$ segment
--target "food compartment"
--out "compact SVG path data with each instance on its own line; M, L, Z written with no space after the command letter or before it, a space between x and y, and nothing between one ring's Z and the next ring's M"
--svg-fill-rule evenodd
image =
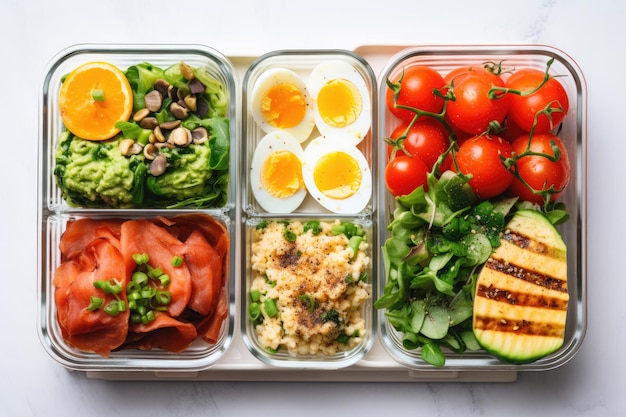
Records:
M550 60L549 73L559 81L566 91L569 103L569 108L562 123L552 131L562 140L569 158L571 171L568 185L558 199L567 209L569 220L556 226L566 246L567 291L569 296L566 312L566 321L562 346L554 352L531 361L503 361L475 345L455 354L452 348L444 347L445 361L441 366L450 369L475 369L496 370L500 369L543 370L558 367L572 358L582 343L586 329L586 113L587 92L583 75L577 64L569 56L554 48L539 45L487 46L442 46L403 48L385 63L378 80L380 121L379 130L380 181L383 182L388 158L384 138L389 138L401 122L389 109L386 98L387 90L386 80L397 80L401 73L414 66L428 66L438 71L443 77L458 68L472 66L481 68L485 65L502 65L502 76L505 80L518 69L531 68L544 72ZM404 316L395 307L388 318L389 310L378 308L381 341L391 357L402 365L414 369L433 369L433 365L424 360L422 349L415 347L415 337L406 338L404 332L397 330ZM380 242L383 248L392 234L387 226L393 221L397 202L383 184L380 188ZM383 297L390 278L384 265L386 260L380 259L379 296ZM454 337L462 341L459 345L463 350L465 339L460 330ZM471 136L461 133L454 127L457 137L461 140ZM472 332L472 325L462 330ZM510 326L513 332L520 328ZM394 249L387 246L383 251Z
M377 147L374 139L377 126L376 80L370 66L360 57L349 51L332 50L328 51L278 51L266 54L256 59L246 72L243 84L242 113L242 148L244 157L243 166L242 209L248 216L262 216L278 214L312 215L316 214L371 215L376 209L377 182L375 176L377 169Z
M375 280L377 244L372 221L353 218L249 218L244 225L242 250L243 274L240 312L243 342L258 361L277 367L312 369L339 369L355 364L369 351L375 340L375 319L372 306L376 290Z
M40 160L43 175L41 189L43 203L49 211L92 209L205 209L225 211L235 207L236 164L234 144L237 133L236 112L236 89L233 67L225 57L212 48L198 45L75 45L60 52L51 60L46 71L41 94L40 132L42 142Z
M131 370L168 371L198 371L208 368L221 358L231 344L233 335L233 313L230 300L234 297L234 226L227 217L196 213L167 211L149 216L131 215L112 212L87 216L74 214L51 215L44 221L42 237L45 243L39 283L39 333L42 344L52 358L68 369L87 371L127 371Z

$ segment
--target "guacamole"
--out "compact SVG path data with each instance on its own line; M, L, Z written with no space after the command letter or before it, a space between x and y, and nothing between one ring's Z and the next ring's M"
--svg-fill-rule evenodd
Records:
M123 157L119 150L119 139L102 142L97 142L80 139L75 137L68 132L64 132L59 141L55 155L56 163L55 176L65 199L70 206L96 207L105 206L124 208L133 206L133 198L132 191L134 180L134 174L131 166L140 163L137 156L130 158Z

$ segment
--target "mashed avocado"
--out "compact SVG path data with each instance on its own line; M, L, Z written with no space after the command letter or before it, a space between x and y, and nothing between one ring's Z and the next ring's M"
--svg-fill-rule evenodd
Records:
M122 207L131 207L133 203L134 170L130 167L138 164L138 157L128 158L121 155L119 148L119 139L103 142L96 142L79 139L65 131L55 152L56 164L55 175L64 197L70 206L97 207L103 206Z
M227 203L229 176L229 153L228 120L224 118L214 118L203 122L210 133L208 140L202 143L160 149L160 153L166 157L166 168L164 173L156 177L149 173L150 160L146 160L143 153L124 157L119 147L123 135L107 141L90 141L78 138L65 130L61 135L55 151L55 178L64 198L71 207L107 208L157 208L194 207L199 208L222 207Z
M199 196L204 192L205 185L212 175L212 171L209 165L210 148L203 144L198 145L191 145L185 148L176 148L163 151L168 161L168 169L164 174L157 177L148 177L148 188L155 194L166 198L182 200Z

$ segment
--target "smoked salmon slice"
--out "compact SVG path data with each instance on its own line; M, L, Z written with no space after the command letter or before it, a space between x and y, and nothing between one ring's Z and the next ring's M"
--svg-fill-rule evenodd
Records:
M185 242L185 252L184 259L191 273L191 280L192 288L191 297L189 301L189 308L202 315L208 315L214 312L219 291L223 284L222 280L223 274L221 257L218 253L207 241L203 234L200 231L194 230Z
M97 353L103 356L109 356L110 352L122 344L126 337L128 330L129 313L127 309L115 315L110 315L102 309L91 311L88 308L92 296L102 298L104 306L116 299L115 295L108 294L94 286L94 281L116 279L124 286L127 276L122 255L117 248L106 239L97 239L91 243L76 257L60 265L55 272L53 283L55 287L55 299L57 307L57 319L63 336L67 343L79 349ZM123 291L116 296L126 301L125 292Z
M81 350L109 356L111 351L130 348L147 349L157 348L173 352L183 351L198 338L213 344L218 342L223 323L229 312L228 269L230 240L226 227L210 215L191 213L167 217L161 216L150 219L93 219L83 218L69 221L59 243L61 263L55 271L53 280L57 320L63 337L69 345ZM117 297L127 303L126 288L138 266L133 255L148 255L150 267L161 269L171 280L164 288L171 295L165 311L155 311L153 320L146 323L136 323L130 321L130 308L113 316L102 308L88 309L92 296L101 297L105 305ZM118 295L107 294L93 285L95 281L116 279L124 288Z
M99 238L108 238L114 244L119 244L122 220L118 219L104 219L98 220L87 218L81 218L68 223L65 231L60 239L59 248L62 256L62 260L72 259L79 255L90 243Z
M129 330L130 331L126 342L123 348L134 348L148 350L158 348L171 352L180 352L186 349L197 337L197 333L194 325L180 321L164 313L156 313L154 320L147 324L131 324Z
M130 220L123 223L121 229L121 248L126 264L134 267L135 263L132 255L139 254L147 254L149 258L149 264L155 268L159 268L170 277L171 281L167 288L171 295L171 302L168 307L169 314L174 317L178 316L185 310L191 295L191 277L188 267L184 264L180 266L173 266L172 261L176 256L183 258L185 250L183 243L165 229L147 220Z

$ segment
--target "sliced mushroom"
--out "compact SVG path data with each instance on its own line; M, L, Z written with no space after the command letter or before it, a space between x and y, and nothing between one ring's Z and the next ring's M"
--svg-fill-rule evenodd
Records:
M173 101L179 100L178 99L178 88L174 86L170 86L168 90L167 96Z
M150 110L146 109L148 108L144 108L139 110L133 115L133 119L135 122L139 122L142 120L150 114Z
M155 142L155 147L158 149L166 148L171 149L175 148L175 145L171 143L167 142L162 142L164 143L157 142L156 144Z
M119 147L120 151L123 156L130 156L131 154L130 152L131 148L135 142L135 140L131 139L124 139L119 142Z
M142 153L143 147L144 146L137 142L134 142L130 149L130 155L136 155Z
M187 109L176 102L172 102L170 106L170 111L172 115L176 118L180 120L186 119L187 118L189 113Z
M200 144L205 142L208 141L208 132L206 128L202 127L194 128L191 132L192 138L192 142L195 144Z
M154 176L158 176L163 174L164 173L166 169L167 161L165 156L161 154L158 154L151 163L150 166L150 174Z
M195 75L194 76L193 70L189 65L184 62L180 62L180 65L179 65L182 76L188 81L194 79Z
M144 96L145 105L148 110L152 112L156 112L160 110L162 103L163 98L161 94L158 90L153 90L148 93Z
M206 88L202 82L196 78L195 78L189 82L189 86L190 92L191 94L195 94L204 93Z
M166 141L166 139L162 131L160 126L156 126L153 131L153 134L157 142L161 142L161 143Z
M187 129L183 127L178 127L172 131L168 140L169 142L174 144L178 146L188 146L192 140L192 136L191 132Z
M142 128L151 130L158 126L158 120L154 117L150 116L142 119L139 123L139 124Z
M158 150L154 144L150 143L148 143L143 149L143 153L146 159L150 160L154 160L158 155Z
M208 113L209 107L207 102L203 99L196 99L196 106L197 108L195 112L198 117L203 118Z
M184 100L184 98L190 94L190 89L186 86L182 86L178 88L177 93L178 101ZM173 101L175 101L174 98Z
M181 121L177 119L178 120L173 120L164 122L159 125L160 129L168 130L172 130L180 126L181 122Z
M193 112L195 112L197 108L196 103L196 96L191 94L184 98L184 102L189 110Z
M163 97L169 96L168 95L168 91L170 87L170 84L164 79L157 79L154 85L154 89L160 92L162 96Z

